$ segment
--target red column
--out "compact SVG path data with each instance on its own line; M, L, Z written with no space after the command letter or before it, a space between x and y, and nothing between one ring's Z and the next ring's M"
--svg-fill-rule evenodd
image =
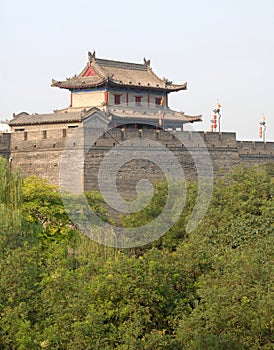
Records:
M168 93L166 96L166 108L168 108Z
M126 94L126 104L128 107L128 99L129 95L128 97L128 91Z
M70 95L70 107L72 107L72 92Z
M107 89L104 93L104 101L107 105L108 103L108 93Z

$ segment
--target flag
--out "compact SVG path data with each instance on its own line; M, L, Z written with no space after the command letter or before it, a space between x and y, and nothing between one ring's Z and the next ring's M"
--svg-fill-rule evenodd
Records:
M216 130L217 126L217 116L218 115L214 114L213 121L213 129Z
M262 138L263 136L263 129L261 125L260 124L259 131L259 137Z
M218 99L217 105L219 110L221 108L221 104L219 100Z

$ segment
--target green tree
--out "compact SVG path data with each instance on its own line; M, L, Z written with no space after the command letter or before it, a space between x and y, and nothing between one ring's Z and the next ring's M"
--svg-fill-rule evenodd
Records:
M24 179L23 196L22 213L28 222L40 224L43 229L42 231L42 235L46 241L54 241L63 240L64 238L71 237L71 234L75 231L73 226L71 224L69 218L63 205L61 195L57 187L48 183L47 180L34 176Z
M43 227L43 236L46 241L58 241L67 240L67 242L72 241L77 235L77 227L71 219L69 215L69 210L73 211L73 217L77 216L77 220L84 221L88 218L88 213L82 196L73 195L66 193L62 195L57 186L49 184L47 180L34 176L25 179L23 186L23 196L22 213L28 222L39 224ZM95 192L87 192L86 195L87 203L92 211L105 221L109 220L108 214L103 201L102 196ZM65 203L69 203L69 208L64 206L63 197L67 198Z
M190 315L183 315L177 330L177 338L184 349L260 349L271 350L273 345L273 278L273 236L268 235L250 243L241 248L228 250L214 259L214 269L199 278L198 293L200 300L199 304Z
M175 223L170 223L170 228L167 233L156 241L142 248L133 249L134 252L141 252L152 247L175 249L178 245L178 243L184 241L187 235L186 230L187 223L194 206L197 193L197 186L195 183L187 182L185 187L186 197L183 210L178 221ZM181 184L175 183L168 189L168 184L165 180L164 182L159 182L154 184L154 194L150 203L142 210L135 213L129 214L122 217L122 225L125 227L135 227L142 226L156 219L161 213L166 203L167 198L170 193L176 197L176 193L181 191ZM167 221L171 218L173 214L171 210L170 215L164 217L163 220ZM141 203L144 198L140 198Z
M0 171L7 185L3 188L1 200L1 217L9 231L1 231L0 258L1 282L0 287L0 349L109 349L153 349L173 350L178 349L232 350L259 349L270 350L273 345L273 311L272 307L273 291L273 179L271 175L271 168L237 169L223 179L217 181L208 213L198 227L189 235L185 236L185 227L196 198L196 185L189 184L186 208L179 221L164 237L153 245L135 251L113 249L101 246L76 231L74 236L63 230L74 230L62 203L59 191L47 183L33 178L25 181L24 193L21 197L21 179L9 169L7 161L0 162ZM145 220L151 220L161 211L165 198L166 190L165 185L158 184L156 194L159 198L143 211ZM96 193L89 193L86 198L98 213L108 220L102 198ZM87 214L83 209L81 199L71 196L72 207L86 220ZM142 217L137 215L125 218L130 226L142 221Z
M177 337L183 349L271 349L274 343L271 337L273 333L272 304L273 266L271 262L273 258L273 179L270 172L260 168L233 170L225 179L217 181L212 201L208 213L201 224L192 234L186 245L193 260L189 265L189 271L194 274L196 281L196 301L190 314L182 313L176 332ZM186 250L181 246L177 252L183 254Z
M19 211L21 203L21 182L19 174L11 171L8 162L4 158L0 157L0 213L0 226L2 233L7 232L13 227L20 227L21 223L21 216Z

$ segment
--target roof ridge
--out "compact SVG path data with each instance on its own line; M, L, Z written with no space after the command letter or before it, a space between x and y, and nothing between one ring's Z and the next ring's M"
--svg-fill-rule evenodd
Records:
M135 69L145 71L147 71L147 67L145 64L141 63L128 62L122 61L112 60L101 58L95 58L94 60L99 66L100 64L101 63L104 67L104 65L108 67L115 67L120 66L120 68L131 69Z

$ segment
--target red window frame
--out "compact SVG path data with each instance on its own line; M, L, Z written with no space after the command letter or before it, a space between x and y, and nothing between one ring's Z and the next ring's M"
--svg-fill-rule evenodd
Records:
M142 97L144 96L135 96L135 105L137 106L141 106L142 104Z
M117 105L121 104L121 94L114 94L114 105Z
M162 98L160 97L156 97L155 100L155 105L158 107L160 107Z

